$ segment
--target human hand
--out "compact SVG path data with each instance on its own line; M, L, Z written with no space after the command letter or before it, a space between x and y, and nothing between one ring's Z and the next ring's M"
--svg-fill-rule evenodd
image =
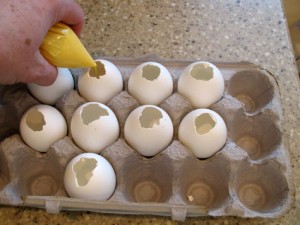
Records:
M80 34L84 20L84 14L80 6L72 0L0 0L0 84L11 84L20 82L27 83L36 83L40 85L49 85L53 83L57 76L57 69L53 65L49 64L45 58L40 53L39 48L46 34L51 26L60 21L70 26L78 36Z

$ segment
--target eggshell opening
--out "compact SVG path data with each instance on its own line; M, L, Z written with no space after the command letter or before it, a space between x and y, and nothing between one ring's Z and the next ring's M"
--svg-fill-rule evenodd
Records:
M102 76L106 75L106 72L104 64L99 61L96 61L96 67L92 67L89 72L89 76L92 77L94 77L98 79Z
M43 130L43 126L46 125L45 118L44 120L44 115L39 111L37 109L33 109L29 111L26 117L26 123L29 128L34 131L41 131Z
M147 65L142 68L142 77L150 81L152 81L158 78L160 74L160 68L158 66L152 65Z
M160 119L164 117L163 116L161 112L157 109L152 107L146 107L142 112L140 118L139 116L139 120L141 128L153 128L156 124L158 127L160 123Z
M214 128L216 124L216 120L211 114L207 113L204 113L196 117L195 122L195 127L196 131L199 135L203 135L207 133L212 129Z
M97 161L96 160L92 158L88 158L82 157L78 162L74 164L72 168L76 175L77 186L83 186L87 185L89 181L93 175L93 172L97 165Z
M82 109L81 116L82 123L87 126L92 122L98 120L100 117L105 116L109 116L109 115L108 111L97 104L90 104L88 105Z
M208 64L197 64L193 66L191 70L190 75L197 80L209 81L209 80L213 78L213 68Z

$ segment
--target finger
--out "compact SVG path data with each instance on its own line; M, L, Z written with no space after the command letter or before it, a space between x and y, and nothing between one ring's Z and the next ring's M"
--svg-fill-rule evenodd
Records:
M59 21L63 22L71 27L75 33L79 36L83 27L84 21L84 13L82 9L77 3L72 0L68 0L70 1L64 1L66 2L64 6L62 8L61 13L59 16Z
M44 86L48 86L52 84L56 79L58 74L57 68L54 66L48 63L48 61L39 53L41 52L37 52L36 55L36 61L34 62L39 62L32 66L28 72L28 76L24 76L26 80L22 81L25 83L35 83Z

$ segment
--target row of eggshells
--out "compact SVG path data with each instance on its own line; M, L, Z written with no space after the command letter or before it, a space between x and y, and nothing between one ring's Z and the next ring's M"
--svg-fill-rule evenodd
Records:
M219 69L211 63L199 61L191 64L184 69L178 81L178 92L187 98L195 108L207 108L222 97L224 90L224 79ZM145 62L136 67L130 75L128 83L128 90L130 94L138 100L140 104L146 104L159 105L165 99L171 95L173 91L173 80L171 75L167 68L161 64L154 62ZM91 102L100 102L105 104L114 96L123 90L123 79L120 71L114 64L106 60L96 60L97 69L92 68L86 73L79 77L78 84L78 91L82 97ZM67 91L73 89L74 83L72 76L69 70L65 68L58 68L58 76L55 82L51 85L46 87L35 84L29 84L28 87L30 91L37 99L46 104L54 105L61 96Z
M155 106L172 94L173 88L173 81L171 75L163 65L153 62L147 62L140 65L131 73L128 83L128 91L143 105L132 111L125 123L124 133L126 141L144 156L152 156L156 154L169 144L173 136L173 128L171 119L163 109ZM112 110L104 104L123 89L123 82L121 73L114 64L106 60L96 60L98 70L95 77L91 75L93 71L86 73L79 77L78 84L79 93L89 102L76 109L71 121L71 133L75 142L86 151L98 153L117 139L119 135L119 127L117 119ZM185 68L178 82L178 91L193 103L196 109L211 105L222 97L224 89L224 81L220 70L212 64L207 62L196 62ZM220 145L216 143L219 138L215 138L214 129L205 134L200 132L201 126L223 127L222 132L216 132L220 135L224 134L225 124L221 117L216 113L207 109L199 109L189 114L183 119L179 128L179 139L193 151L198 158L206 158L215 153L224 143L223 137ZM69 70L64 68L59 68L59 73L55 83L47 87L32 84L28 85L30 92L43 103L54 104L67 91L73 89L74 85L72 76ZM33 138L37 143L35 147L27 140L26 135L31 129L32 134L28 134L29 138L38 135L36 131L26 125L26 112L20 126L21 135L28 145L39 151L45 152L51 144L62 137L57 137L52 142L50 134L45 135L49 141L40 141L47 126L52 126L56 136L64 136L67 132L67 128L59 129L58 121L64 121L63 117L46 123L41 127L40 138ZM147 119L151 118L157 124L146 128L141 125L141 116L148 111ZM95 118L87 123L83 119L83 113L88 114L96 113ZM48 119L53 119L54 107ZM43 111L48 106L40 106L41 110L37 111ZM207 147L204 143L217 146ZM155 111L159 113L160 117L155 116ZM160 145L157 140L163 140ZM153 146L153 140L157 146ZM202 114L202 118L197 118ZM26 128L26 133L22 131ZM62 130L61 135L58 131Z
M154 105L159 103L172 94L173 88L173 81L171 75L163 65L151 61L140 65L131 73L128 83L128 91L142 104L152 104L141 106L132 111L125 122L124 133L126 141L136 150L145 156L153 156L165 148L171 141L173 137L173 127L171 119L165 111ZM96 72L91 71L79 77L78 84L79 93L89 102L82 105L74 112L71 122L71 132L73 139L78 146L88 152L98 153L106 147L116 141L119 136L119 125L117 119L112 110L101 102L106 102L123 89L123 82L121 74L117 67L107 60L97 60L98 67L105 66L103 75L97 68ZM226 125L221 117L214 111L207 109L196 109L185 116L180 124L178 134L179 140L193 152L198 158L206 158L212 155L225 144L227 135ZM20 129L21 136L28 145L37 150L43 152L47 151L51 144L64 137L67 133L67 125L62 115L53 107L46 105L37 105L27 111L21 120ZM224 90L224 82L220 71L212 64L205 62L198 62L190 65L183 72L178 81L178 92L190 100L195 107L201 107L208 106L221 98ZM28 85L29 90L37 99L47 104L53 104L67 91L74 88L72 76L68 69L59 68L59 75L54 84L48 87L44 87L33 84ZM105 159L97 154L85 153L76 157L69 163L65 173L65 187L71 197L78 197L86 199L95 198L93 192L78 187L79 177L75 178L78 174L74 173L75 162L90 160L83 156L87 154L97 161ZM103 189L104 193L100 195L97 190L97 200L107 199L111 194L116 181L111 165L107 162L98 165L105 171L105 179L111 180L107 183L108 187ZM92 183L86 186L87 182L83 181L81 186L89 187ZM144 126L141 119L144 115L145 122ZM41 122L42 126L34 127ZM107 177L107 170L111 175ZM202 73L204 77L197 76ZM103 175L98 178L103 179Z

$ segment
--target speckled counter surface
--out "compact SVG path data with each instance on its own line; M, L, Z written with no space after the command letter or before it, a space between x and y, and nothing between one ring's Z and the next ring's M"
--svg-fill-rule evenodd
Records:
M281 91L285 117L284 135L289 136L289 144L294 177L296 194L294 206L285 216L275 219L245 219L232 217L210 218L197 218L187 219L184 224L300 224L300 121L299 80L295 66L284 14L280 0L219 0L207 1L203 0L175 1L118 1L108 0L104 1L86 0L79 1L86 14L86 23L82 35L82 41L92 54L100 56L114 56L139 57L149 54L155 54L165 58L188 59L198 59L216 62L232 62L247 61L257 64L275 74ZM25 208L0 206L0 224L123 224L169 224L182 224L164 217L107 215L95 213L77 212L63 212L58 215L47 214L44 210Z

